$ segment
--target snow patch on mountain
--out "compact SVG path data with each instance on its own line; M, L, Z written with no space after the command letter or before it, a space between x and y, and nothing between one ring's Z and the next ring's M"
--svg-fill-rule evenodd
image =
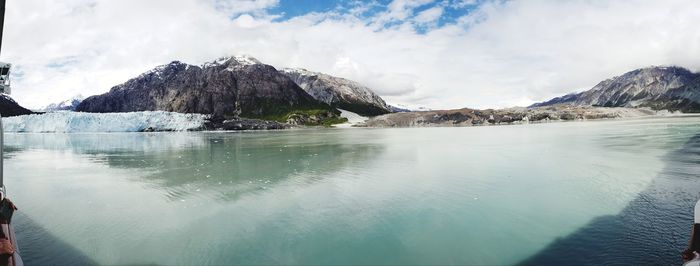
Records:
M127 113L89 113L62 111L40 114L24 115L6 118L3 118L3 127L5 132L57 133L94 132L131 132L154 131L185 131L201 129L209 117L208 115L196 114L188 114L159 111L131 112Z
M348 119L348 121L344 123L340 124L334 125L334 127L342 128L346 128L362 124L370 118L363 116L362 116L356 113L341 109L337 109L342 112L340 116Z
M3 93L0 93L0 97L4 98L4 99L9 101L13 103L17 103L12 97L7 94Z
M204 63L201 68L213 67L223 65L228 65L231 70L242 67L259 64L263 64L258 60L252 56L244 55L236 55L232 56L222 57L210 62Z

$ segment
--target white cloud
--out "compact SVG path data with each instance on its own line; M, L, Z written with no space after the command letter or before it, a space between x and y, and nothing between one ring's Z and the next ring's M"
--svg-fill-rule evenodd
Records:
M388 6L387 16L393 19L402 20L407 18L413 14L413 9L423 6L430 3L434 2L436 0L393 0Z
M415 16L414 21L420 24L424 24L433 22L437 20L442 16L444 9L444 8L440 6L436 6L425 10L421 12L417 15Z
M473 6L479 3L478 2L477 0L454 0L451 2L451 6L454 8L462 8L470 6Z
M228 54L250 54L265 62L281 67L302 67L350 78L369 85L391 102L440 108L477 107L499 107L521 104L591 87L601 80L638 67L674 64L696 70L700 69L700 33L695 29L700 23L700 2L691 0L647 1L640 0L600 1L579 0L565 1L495 1L480 4L475 11L459 19L457 24L431 28L425 34L416 32L413 24L423 13L414 11L434 1L394 1L386 11L367 19L339 13L316 13L279 22L267 10L278 1L162 0L137 1L79 0L62 1L24 0L8 3L2 59L15 64L14 96L22 105L39 106L78 94L89 95L100 93L157 65L176 60L197 64ZM379 27L388 20L394 21L390 28ZM424 15L425 21L435 17Z
M261 14L265 9L273 7L279 5L279 0L208 0L213 2L215 8L222 12L234 15L243 13L250 12Z

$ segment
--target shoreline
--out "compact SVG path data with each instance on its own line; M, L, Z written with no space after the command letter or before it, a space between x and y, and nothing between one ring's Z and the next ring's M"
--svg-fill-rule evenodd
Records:
M480 127L505 126L528 125L534 125L556 123L564 123L587 122L619 121L623 121L643 119L671 118L694 117L700 117L700 113L685 113L681 114L665 115L658 114L660 115L633 116L625 117L608 118L586 119L562 120L534 121L526 122L518 121L510 123L488 124L466 125L428 125L424 126L384 127L360 126L355 126L351 128L383 129L384 128L457 128Z
M216 128L212 129L202 128L182 130L158 130L152 129L136 131L135 130L113 131L9 131L5 131L5 133L12 134L98 134L121 133L185 133L189 132L216 133L245 132L277 132L293 130L310 130L327 129L336 130L359 129L376 129L399 128L420 128L477 127L500 126L538 124L543 124L569 122L591 122L614 121L622 121L644 119L681 118L686 117L699 117L700 113L657 113L648 115L634 116L608 117L589 119L555 119L532 121L525 122L521 120L517 121L496 123L464 124L421 124L417 126L368 126L364 123L360 124L328 127L320 126L309 126L287 125L281 128L251 129L236 129L236 130ZM270 121L258 120L253 121L264 123L270 123ZM244 119L245 121L250 122L250 119ZM423 113L428 113L432 111L420 112Z
M500 109L489 109L481 110L465 108L461 109L425 111L417 112L395 113L374 117L364 122L364 126L384 128L397 127L459 127L527 124L574 121L618 119L656 116L660 117L682 115L681 113L664 110L658 111L645 108L606 107L560 105L547 107L525 108L520 107Z

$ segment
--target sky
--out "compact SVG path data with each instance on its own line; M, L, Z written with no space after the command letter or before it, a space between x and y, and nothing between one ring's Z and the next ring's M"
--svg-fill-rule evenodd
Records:
M13 98L25 107L36 108L80 94L87 96L104 93L111 88L155 67L175 60L197 65L228 55L249 55L276 67L298 67L355 80L368 86L388 102L411 107L448 108L496 108L527 105L567 93L589 89L601 81L638 68L656 65L678 65L694 71L700 70L700 0L624 0L608 1L586 0L530 0L524 1L484 0L369 0L365 1L291 0L8 0L3 43L0 60L12 63Z

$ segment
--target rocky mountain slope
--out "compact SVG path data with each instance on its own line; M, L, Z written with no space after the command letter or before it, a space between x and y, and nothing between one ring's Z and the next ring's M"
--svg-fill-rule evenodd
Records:
M5 94L0 94L0 115L3 117L19 116L20 115L32 114L35 113L21 106L9 96Z
M241 117L266 119L297 124L314 124L331 123L339 119L337 110L324 103L317 101L286 76L280 73L273 67L262 63L251 57L238 56L221 58L215 61L198 66L175 61L169 64L160 66L113 88L107 93L86 98L77 106L76 111L87 112L102 112L163 111L208 114L228 119Z
M304 69L291 69L287 68L279 71L289 77L308 93L316 99L337 108L347 110L365 116L376 116L392 112L384 100L367 87L354 81L321 73L309 71Z
M635 70L601 82L589 90L579 93L575 93L555 98L545 102L535 104L530 107L548 106L560 104L569 104L580 106L625 107L650 107L656 110L662 110L692 112L700 112L700 74L678 67L650 67Z
M46 106L42 108L41 109L40 111L48 112L53 111L75 111L76 107L81 103L84 98L82 95L76 95L76 96L58 103L53 103Z

